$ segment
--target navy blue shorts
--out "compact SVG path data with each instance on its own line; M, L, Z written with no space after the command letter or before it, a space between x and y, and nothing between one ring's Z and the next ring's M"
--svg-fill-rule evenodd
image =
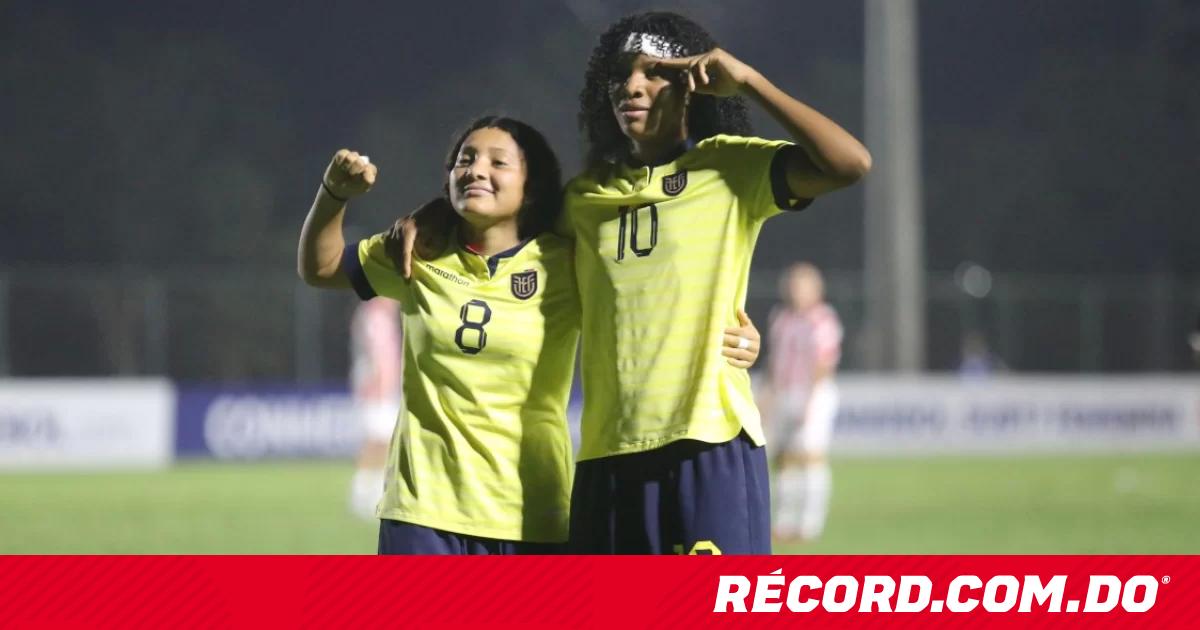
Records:
M563 552L563 544L525 542L477 537L389 519L381 519L378 540L378 554L383 555L512 555L559 554Z
M770 554L770 495L765 447L756 447L744 432L734 439L717 445L691 440L681 440L650 451L584 461L577 463L571 504L569 553L580 554Z

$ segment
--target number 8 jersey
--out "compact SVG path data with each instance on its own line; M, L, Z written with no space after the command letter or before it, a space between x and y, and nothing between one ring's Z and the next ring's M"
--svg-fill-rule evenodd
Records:
M620 164L582 174L567 185L562 232L576 237L576 268L583 309L582 381L585 395L579 460L650 450L683 438L722 444L744 431L760 446L764 442L760 418L753 401L748 371L730 366L721 355L724 328L738 325L736 311L744 305L752 253L762 222L782 209L802 209L809 200L790 199L782 156L789 143L721 135L703 140L666 165L636 167Z
M486 258L455 244L433 260L413 259L412 281L404 281L385 252L383 233L346 249L342 267L362 300L378 296L400 301L404 327L404 406L392 439L384 495L377 516L473 536L531 542L566 541L572 464L566 412L579 333L579 311L570 241L548 233L501 254Z

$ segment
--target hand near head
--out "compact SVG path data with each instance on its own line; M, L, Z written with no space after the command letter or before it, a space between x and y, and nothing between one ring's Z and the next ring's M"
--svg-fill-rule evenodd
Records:
M347 149L342 149L335 154L326 170L323 181L329 193L341 200L346 200L369 191L374 184L378 173L377 165L371 164L368 157Z
M720 97L727 97L736 95L746 83L752 79L758 72L719 47L706 53L674 59L654 58L654 67L663 70L673 70L682 72L689 91Z
M384 243L386 253L405 279L410 279L412 272L412 262L414 255L423 259L435 258L448 245L448 239L453 237L452 230L455 223L456 213L445 198L440 197L426 203L408 216L397 220L388 232Z
M740 368L748 369L756 363L761 347L761 337L757 329L744 310L738 310L737 315L741 326L726 328L724 332L722 354L730 365Z

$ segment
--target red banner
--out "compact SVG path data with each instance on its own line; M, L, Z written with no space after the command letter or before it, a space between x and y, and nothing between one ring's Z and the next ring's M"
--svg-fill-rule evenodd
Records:
M1038 625L1192 627L1200 606L1200 557L1164 556L799 556L777 557L223 557L219 556L53 557L0 557L0 627L125 627L319 628L350 625L502 627L507 625L600 628L816 624L820 626L1009 627Z

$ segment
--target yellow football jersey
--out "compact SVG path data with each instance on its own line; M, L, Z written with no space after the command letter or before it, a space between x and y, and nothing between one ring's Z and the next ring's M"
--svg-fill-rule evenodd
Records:
M414 259L412 279L406 283L384 251L383 234L362 241L344 258L343 267L360 297L376 295L400 301L404 328L404 407L392 439L384 496L377 516L468 535L533 542L562 542L567 538L572 462L566 412L579 333L579 311L570 240L549 233L489 259L454 245L432 260Z
M736 311L744 305L753 248L763 221L784 208L798 208L807 201L790 199L782 160L773 159L789 143L723 135L706 139L665 165L636 167L620 164L586 173L567 184L564 230L576 239L576 271L583 307L582 377L584 393L580 460L652 449L683 438L715 443L729 441L744 429L757 445L764 442L759 414L753 400L748 371L730 366L721 354L724 328L738 325Z

